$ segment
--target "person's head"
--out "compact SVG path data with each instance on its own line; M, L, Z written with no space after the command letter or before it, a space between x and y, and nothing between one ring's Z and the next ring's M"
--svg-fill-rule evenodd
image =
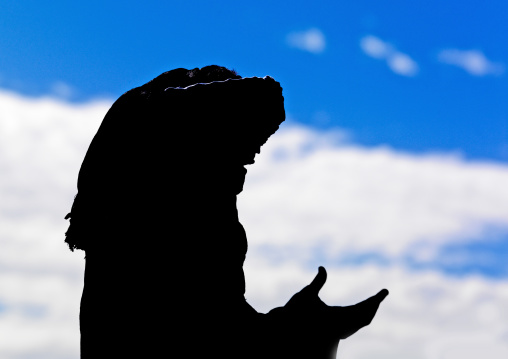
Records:
M206 152L214 152L219 155L213 158L213 166L228 165L227 158L239 165L252 164L261 147L284 119L283 101L280 85L271 78L260 79L253 81L248 78L244 79L234 70L216 65L210 65L205 67L191 69L179 68L163 73L147 83L130 91L138 98L151 98L159 95L157 111L161 117L175 119L179 122L191 122L194 140L199 139L199 143L188 141L188 143L201 154L206 146ZM198 88L186 91L189 96L179 96L178 91L168 94L170 89L185 89L199 84ZM214 82L224 82L228 80L241 80L229 82L232 85L220 84L213 85ZM203 135L214 139L214 145L209 145ZM203 167L205 161L202 157L199 161ZM222 143L228 148L220 149ZM175 102L172 98L179 98ZM199 148L200 143L204 148ZM208 84L213 86L201 86ZM191 106L185 107L185 103ZM278 111L282 108L282 114ZM154 107L152 102L149 106ZM221 163L221 159L226 161Z
M158 91L162 91L167 88L171 87L176 88L178 87L183 88L200 83L208 83L216 81L224 81L228 79L238 79L242 78L235 70L216 65L211 65L200 68L195 68L190 70L183 68L179 68L169 71L163 73L139 88L141 91L153 93Z
M170 205L159 211L154 210L164 203L170 203L177 208L184 208L187 202L195 202L199 197L202 201L208 196L234 196L242 190L245 173L244 165L252 162L260 147L278 128L285 117L281 85L270 77L241 78L235 71L213 65L189 70L181 68L166 72L147 83L127 92L116 101L106 115L86 154L78 178L78 191L70 215L73 221L65 239L71 248L86 249L95 237L119 237L117 222L130 223L129 231L135 227L141 229L147 227L147 223L153 224L152 213L168 217L169 213L164 212Z

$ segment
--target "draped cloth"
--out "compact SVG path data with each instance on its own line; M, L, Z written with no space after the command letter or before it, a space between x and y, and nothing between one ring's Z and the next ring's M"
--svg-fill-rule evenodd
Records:
M260 316L245 300L245 281L242 267L247 250L247 236L238 219L236 197L242 191L246 173L245 165L252 164L259 149L278 128L285 117L282 89L271 77L254 77L191 85L184 88L171 87L155 90L148 83L124 94L112 105L91 143L79 172L78 189L71 211L67 216L71 222L65 239L72 250L81 248L86 254L85 283L81 302L80 321L82 358L137 358L155 356L195 358L199 357L236 358L256 357L261 351Z

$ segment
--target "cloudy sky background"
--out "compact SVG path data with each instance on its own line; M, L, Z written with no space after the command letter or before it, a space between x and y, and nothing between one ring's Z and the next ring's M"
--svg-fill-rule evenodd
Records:
M273 75L283 85L288 119L268 142L250 169L239 202L240 218L248 233L249 251L246 263L247 299L261 312L283 304L314 277L320 264L330 273L321 296L328 304L349 305L388 287L390 293L372 324L339 345L341 358L508 358L508 162L507 79L508 49L503 45L507 27L508 5L496 0L484 4L429 1L417 6L404 1L377 2L359 1L305 3L256 1L245 5L224 1L220 5L195 1L177 2L162 6L154 2L123 2L121 8L117 4L91 1L71 3L56 1L39 8L30 0L0 6L0 358L79 358L78 315L85 253L69 251L63 241L68 224L63 219L72 204L79 167L89 143L111 103L124 92L170 69L199 67L214 63L234 68L243 76Z

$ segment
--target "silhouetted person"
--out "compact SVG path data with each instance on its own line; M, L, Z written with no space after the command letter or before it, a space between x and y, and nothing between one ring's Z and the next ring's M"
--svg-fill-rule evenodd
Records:
M328 307L317 296L326 279L326 272L322 267L312 283L294 296L285 306L264 314L257 313L244 299L245 287L243 264L247 249L246 233L238 220L236 197L242 190L246 172L245 165L252 164L261 147L285 119L282 90L278 82L270 78L242 78L234 72L219 66L208 66L201 69L178 69L167 72L144 85L127 92L116 101L106 115L86 154L78 178L78 192L68 217L71 221L66 240L72 250L81 249L86 252L85 281L80 309L81 358L143 358L160 357L191 358L328 358L335 353L337 342L370 323L380 303L388 293L384 290L363 302L351 307Z

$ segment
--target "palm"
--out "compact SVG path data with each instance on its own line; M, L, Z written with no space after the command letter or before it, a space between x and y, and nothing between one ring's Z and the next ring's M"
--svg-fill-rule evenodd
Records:
M283 308L276 308L275 311L283 315L288 324L288 330L295 342L302 347L298 351L298 357L321 358L329 358L334 355L339 340L344 339L353 334L361 328L370 324L382 300L389 294L385 288L377 294L355 305L343 307L326 305L318 296L320 290L326 281L327 274L324 268L320 267L317 275L311 283L293 296Z

